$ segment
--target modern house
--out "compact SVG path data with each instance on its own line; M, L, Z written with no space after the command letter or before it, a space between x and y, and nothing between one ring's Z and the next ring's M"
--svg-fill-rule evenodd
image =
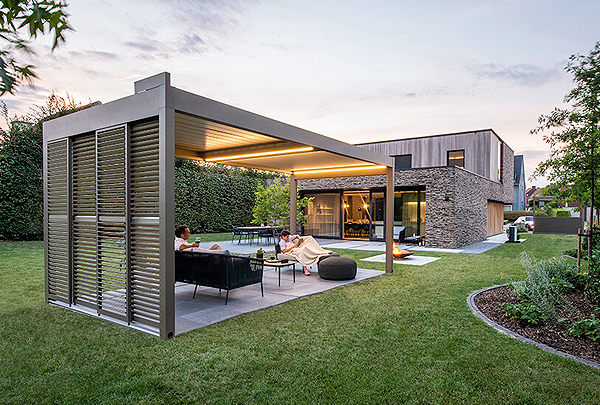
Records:
M403 228L405 236L421 236L427 247L456 248L483 240L487 237L503 232L504 205L513 203L514 165L514 151L491 129L360 144L362 148L394 158L394 234L396 239ZM370 240L383 240L386 200L384 193L386 182L385 176L349 177L299 180L298 185L304 196L314 198L307 208L308 220L303 233L323 237Z
M525 174L524 163L524 159L523 155L514 155L514 188L512 210L526 210L527 203L526 192Z

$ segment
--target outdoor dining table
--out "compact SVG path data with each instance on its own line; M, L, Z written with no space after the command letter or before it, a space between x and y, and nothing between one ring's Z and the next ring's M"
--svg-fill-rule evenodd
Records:
M237 226L236 229L243 232L248 232L249 235L252 235L252 239L248 242L251 244L254 239L254 235L258 235L257 236L261 234L261 232L268 231L273 231L271 235L274 237L279 229L280 229L280 227L272 226ZM257 238L257 242L258 244L258 240ZM240 239L241 241L241 236Z

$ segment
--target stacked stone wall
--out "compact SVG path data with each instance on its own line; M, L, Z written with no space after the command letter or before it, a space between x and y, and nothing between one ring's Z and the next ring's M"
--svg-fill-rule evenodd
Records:
M429 247L456 248L484 240L487 235L487 200L502 202L508 204L512 202L513 184L513 151L505 146L502 154L503 160L502 183L495 182L461 168L453 167L444 167L402 170L394 173L394 185L401 187L424 187L426 192L425 235L425 245ZM373 188L386 186L386 175L349 177L298 180L299 189L306 191Z

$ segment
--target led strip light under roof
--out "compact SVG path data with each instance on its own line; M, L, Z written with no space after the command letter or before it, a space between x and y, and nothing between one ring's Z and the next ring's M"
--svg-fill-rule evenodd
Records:
M325 173L338 172L362 170L379 170L388 168L384 165L375 165L371 166L354 166L328 169L300 170L292 172L296 175Z
M274 156L291 154L303 152L309 152L315 149L312 147L302 147L300 148L286 149L282 150L268 151L252 153L236 155L225 156L208 158L204 159L206 162L223 161L227 161L243 159L261 157L272 157Z

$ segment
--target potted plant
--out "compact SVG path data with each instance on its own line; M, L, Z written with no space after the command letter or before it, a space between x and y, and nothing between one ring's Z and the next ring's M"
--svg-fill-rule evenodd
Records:
M256 253L256 257L262 259L264 254L264 250L261 248L259 248Z

